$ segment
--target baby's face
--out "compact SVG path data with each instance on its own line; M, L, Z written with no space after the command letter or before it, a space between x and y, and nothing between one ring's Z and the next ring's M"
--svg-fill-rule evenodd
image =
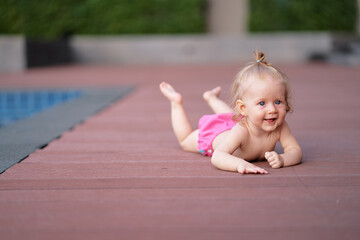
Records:
M260 80L256 79L250 79L251 83L246 90L243 100L244 101L247 114L248 123L253 127L259 130L269 132L273 131L284 122L286 114L285 89L285 85L280 80L269 78L264 79Z

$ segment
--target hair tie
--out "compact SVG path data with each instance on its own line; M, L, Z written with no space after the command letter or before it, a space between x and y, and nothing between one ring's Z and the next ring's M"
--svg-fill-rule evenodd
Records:
M261 60L263 59L259 59L255 61L258 63L263 61Z

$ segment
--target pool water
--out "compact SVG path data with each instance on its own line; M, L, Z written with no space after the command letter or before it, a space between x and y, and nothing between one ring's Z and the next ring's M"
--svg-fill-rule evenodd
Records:
M81 96L81 91L77 90L33 90L29 91L28 90L24 91L0 91L0 128L4 126L15 122L21 119L29 117L32 115L40 112L55 106L77 98Z

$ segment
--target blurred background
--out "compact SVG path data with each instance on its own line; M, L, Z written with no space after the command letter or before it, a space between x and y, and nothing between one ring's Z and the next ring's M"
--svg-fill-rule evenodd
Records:
M0 0L0 71L21 71L33 67L66 64L139 64L220 63L252 60L249 55L254 49L260 49L266 52L273 62L302 62L311 60L322 61L355 66L360 65L360 43L359 39L360 25L358 15L360 0L190 0L175 1L171 0L85 0L73 1L69 0Z

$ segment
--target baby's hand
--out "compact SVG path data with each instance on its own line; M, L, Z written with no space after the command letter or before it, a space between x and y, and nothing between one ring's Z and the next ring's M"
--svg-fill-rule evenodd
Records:
M255 165L244 160L243 162L238 165L237 170L239 173L244 174L252 173L255 174L259 173L260 174L265 174L269 173L265 170Z
M281 168L283 165L283 163L279 155L279 154L274 151L270 152L266 152L265 154L265 158L268 162L272 168Z

